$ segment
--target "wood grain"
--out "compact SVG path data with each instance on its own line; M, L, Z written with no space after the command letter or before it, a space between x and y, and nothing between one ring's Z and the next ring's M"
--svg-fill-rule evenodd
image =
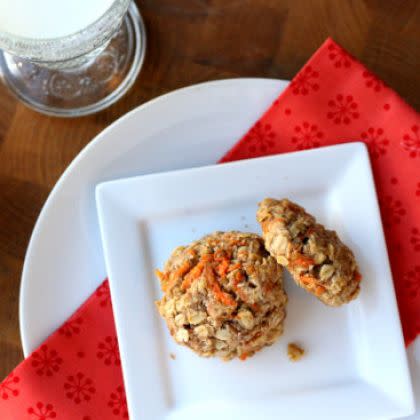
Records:
M331 36L374 71L416 109L420 109L420 42L420 3L416 0L369 0L363 1L307 0L141 0L138 5L144 17L148 32L148 49L145 64L140 76L131 91L115 105L97 115L69 120L48 117L35 113L16 101L6 89L0 85L0 380L22 359L18 322L18 299L20 278L25 251L37 216L52 187L66 167L82 148L99 132L116 119L139 104L173 89L208 80L233 77L266 77L290 79L327 37Z

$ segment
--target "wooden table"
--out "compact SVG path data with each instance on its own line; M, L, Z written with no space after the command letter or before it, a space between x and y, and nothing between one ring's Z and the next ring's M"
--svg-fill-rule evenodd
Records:
M68 164L89 141L106 126L136 106L157 96L177 88L208 80L235 77L262 77L290 79L329 35L339 42L391 86L416 109L420 109L420 3L416 0L368 0L362 1L306 0L142 0L137 2L145 19L149 37L145 64L140 76L131 91L114 106L96 115L77 119L58 119L37 114L15 100L7 90L0 84L0 380L23 358L18 325L19 285L26 247L37 217L51 189Z

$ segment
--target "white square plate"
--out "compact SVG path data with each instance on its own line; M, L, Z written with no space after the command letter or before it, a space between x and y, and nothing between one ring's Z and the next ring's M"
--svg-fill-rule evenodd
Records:
M349 144L232 163L131 178L103 183L96 188L97 203L104 249L111 290L130 416L134 420L175 419L226 420L235 419L336 419L395 418L409 414L414 410L411 386L391 275L368 155L363 143ZM189 349L175 345L153 303L161 296L159 285L153 273L155 268L161 267L176 246L187 243L215 230L237 230L260 232L255 216L258 202L266 196L291 198L301 204L327 226L338 231L341 237L355 252L363 277L361 294L357 300L341 308L329 308L299 288L286 276L285 285L289 298L284 334L275 345L260 352L245 362L237 361L226 362L198 357ZM287 360L286 348L289 341L301 342L307 353L301 361L293 364ZM176 355L175 361L170 358L170 352Z

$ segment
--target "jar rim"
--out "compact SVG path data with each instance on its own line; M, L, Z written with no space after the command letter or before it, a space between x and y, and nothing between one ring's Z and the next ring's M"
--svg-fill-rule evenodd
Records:
M98 18L83 29L68 35L52 38L34 38L24 37L0 30L0 48L9 53L20 57L26 59L39 62L56 62L69 60L85 54L99 47L104 43L112 36L128 9L131 0L114 0L107 10Z

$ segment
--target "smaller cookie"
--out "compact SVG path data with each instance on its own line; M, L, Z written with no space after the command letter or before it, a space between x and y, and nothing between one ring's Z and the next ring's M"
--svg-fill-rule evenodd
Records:
M287 199L278 200L266 198L259 205L257 213L257 219L262 228L265 247L276 260L280 264L288 269L296 283L314 295L324 303L331 306L339 306L356 298L359 292L361 278L354 255L350 249L342 243L335 231L327 230L322 225L317 223L314 217L306 212L305 209Z

